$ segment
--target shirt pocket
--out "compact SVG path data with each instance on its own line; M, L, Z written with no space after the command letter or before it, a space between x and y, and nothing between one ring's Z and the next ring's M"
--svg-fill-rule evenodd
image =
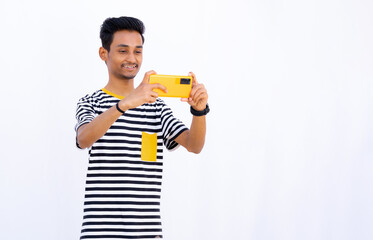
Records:
M157 159L157 133L151 134L145 133L147 132L142 132L142 136L141 153L141 160L146 161L151 161L155 162Z

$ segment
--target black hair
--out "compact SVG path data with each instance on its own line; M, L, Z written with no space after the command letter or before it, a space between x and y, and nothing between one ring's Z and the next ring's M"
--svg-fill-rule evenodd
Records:
M121 16L123 17L113 18L107 18L103 23L101 26L100 35L102 46L103 47L108 51L110 51L110 46L113 40L113 36L115 32L122 30L136 31L140 34L142 39L142 43L144 43L144 37L143 35L145 31L145 27L142 21L138 19L131 17Z

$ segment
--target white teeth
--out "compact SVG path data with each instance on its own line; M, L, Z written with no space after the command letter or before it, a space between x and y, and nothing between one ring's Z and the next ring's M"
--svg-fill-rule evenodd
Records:
M135 65L124 65L124 68L131 69L135 68L137 66Z

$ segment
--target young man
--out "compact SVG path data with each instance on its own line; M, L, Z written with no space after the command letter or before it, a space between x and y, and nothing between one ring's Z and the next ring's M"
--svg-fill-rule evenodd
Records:
M129 17L107 18L101 27L100 37L102 41L102 46L99 50L100 57L107 65L109 77L108 83L104 88L84 97L79 100L76 115L78 122L76 126L77 137L76 141L79 148L89 148L89 162L86 186L84 216L81 239L139 239L162 238L162 233L160 215L160 200L163 158L163 145L170 150L175 149L180 144L191 152L198 153L202 150L205 139L206 124L205 117L209 110L207 103L208 95L204 85L198 83L194 74L190 73L193 79L192 91L190 97L182 100L190 104L193 117L190 129L172 115L171 111L153 90L160 89L166 92L166 88L159 84L148 84L149 76L157 73L153 70L146 73L140 85L135 89L133 81L141 66L144 38L144 25L140 20Z

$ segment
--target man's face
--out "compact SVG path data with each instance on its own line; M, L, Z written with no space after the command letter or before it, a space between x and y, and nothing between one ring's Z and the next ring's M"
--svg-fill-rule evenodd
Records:
M105 59L109 72L116 77L120 79L127 79L127 80L135 78L140 69L142 61L142 39L140 34L135 31L122 30L114 33L112 42L110 46L110 50L107 54L107 58Z

